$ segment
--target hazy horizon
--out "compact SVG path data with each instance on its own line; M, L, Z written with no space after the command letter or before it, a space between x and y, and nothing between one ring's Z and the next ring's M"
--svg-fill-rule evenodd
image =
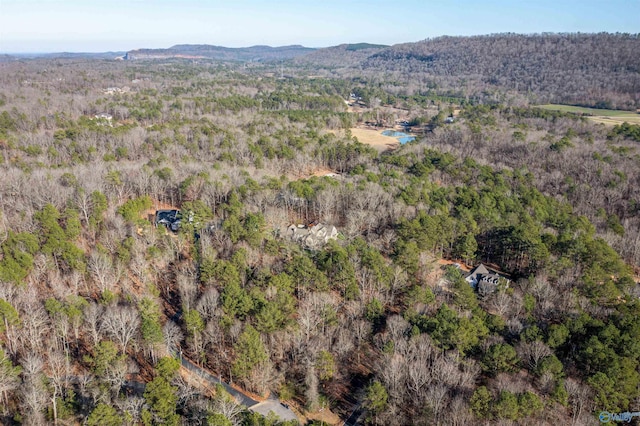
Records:
M198 0L143 0L100 2L89 2L78 0L3 0L0 4L0 53L17 54L72 52L86 53L127 51L142 48L165 48L178 44L206 44L231 47L303 45L318 48L347 43L365 42L390 45L446 35L463 36L510 32L526 34L548 32L611 32L638 33L637 18L640 14L640 2L632 0L613 0L605 4L592 0L571 0L560 2L550 0L522 3L503 0L478 1L466 0L448 3L411 0L398 4L387 1L350 1L328 0L321 3L306 1L280 0L265 4L256 0L240 0L232 3Z

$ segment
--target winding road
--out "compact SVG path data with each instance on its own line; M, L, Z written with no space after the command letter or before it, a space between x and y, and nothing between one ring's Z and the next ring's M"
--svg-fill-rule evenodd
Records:
M205 380L210 384L221 384L224 388L231 396L235 398L238 403L249 408L259 403L260 402L253 399L226 383L220 380L220 378L213 375L202 368L194 364L183 356L180 358L182 366Z
M214 385L219 384L241 405L245 406L249 409L265 416L272 412L283 421L289 421L294 420L299 422L297 415L286 405L282 403L279 399L271 397L263 402L257 401L235 388L224 382L204 369L196 365L183 356L174 354L174 357L180 359L181 365L191 372L197 375L210 384Z

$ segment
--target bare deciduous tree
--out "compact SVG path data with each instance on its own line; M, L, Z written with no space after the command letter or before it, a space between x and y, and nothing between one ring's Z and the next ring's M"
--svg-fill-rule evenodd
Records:
M590 387L574 379L570 378L566 380L565 384L572 410L572 425L584 424L583 415L590 416L592 409L592 399L593 393Z
M192 267L186 267L179 270L176 275L176 280L181 299L183 310L187 311L192 309L198 292L197 271Z
M104 311L104 307L91 301L84 311L84 324L87 331L92 340L92 344L95 345L99 342L101 337L101 333L100 322Z
M21 386L22 400L24 407L23 413L28 423L37 425L44 424L44 408L47 404L49 399L42 379L42 373L44 364L42 359L36 352L31 352L22 360L21 364L23 368L23 385Z
M530 342L519 342L516 348L518 355L526 364L528 368L532 371L536 370L540 361L545 357L550 355L553 353L547 345L540 341L536 341Z
M106 254L98 251L94 251L90 254L87 266L91 275L97 283L99 291L102 293L106 290L111 288L115 282L114 269L113 260Z
M314 366L310 362L306 369L305 380L306 389L305 391L306 405L310 411L315 411L318 407L319 402L318 381L317 375Z
M219 298L219 294L216 288L210 287L205 290L202 295L198 300L196 307L197 310L205 321L211 320L215 316L218 306Z
M398 355L391 355L381 359L379 371L381 378L385 384L390 396L391 397L398 400L402 400L405 389L406 389L404 385L406 372L405 367L405 359Z
M134 308L126 306L111 306L106 309L104 314L100 323L100 328L119 342L124 353L126 354L127 346L137 333L140 322L139 312Z
M25 312L29 312L29 315L22 315L22 326L19 330L19 338L21 342L22 348L25 352L32 351L36 353L42 353L43 343L43 336L49 335L49 319L41 304L34 298L27 302L22 309ZM29 297L26 292L23 297Z
M140 417L145 404L145 399L137 396L127 396L123 398L117 398L114 403L122 412L131 415L131 420L135 425L140 419Z
M163 333L166 346L169 353L175 354L175 352L179 347L181 342L184 338L183 334L179 326L173 321L169 320L165 324L163 328Z
M0 351L1 356L0 359L0 401L4 401L1 405L3 406L3 414L8 404L8 392L18 388L20 384L20 379L17 371L13 369L13 363L4 351Z
M49 374L53 388L53 392L51 399L54 420L54 424L57 424L58 410L57 399L64 395L64 389L68 387L68 382L70 378L71 368L68 357L59 352L53 352L48 355Z

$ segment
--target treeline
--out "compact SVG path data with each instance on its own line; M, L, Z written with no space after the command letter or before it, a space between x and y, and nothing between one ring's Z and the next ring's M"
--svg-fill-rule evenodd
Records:
M614 139L618 136L623 136L635 140L636 142L640 142L640 126L630 124L626 122L620 125L616 125L609 134L609 139Z

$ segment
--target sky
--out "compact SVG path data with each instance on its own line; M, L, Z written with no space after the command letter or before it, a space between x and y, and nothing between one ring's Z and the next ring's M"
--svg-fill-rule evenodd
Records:
M179 44L208 44L232 47L244 47L261 44L275 46L299 44L309 47L324 47L345 43L363 42L389 44L418 41L443 35L475 35L508 32L520 33L561 32L611 32L640 33L640 0L395 0L225 0L0 0L0 53L90 52L125 51L141 48L161 48Z

